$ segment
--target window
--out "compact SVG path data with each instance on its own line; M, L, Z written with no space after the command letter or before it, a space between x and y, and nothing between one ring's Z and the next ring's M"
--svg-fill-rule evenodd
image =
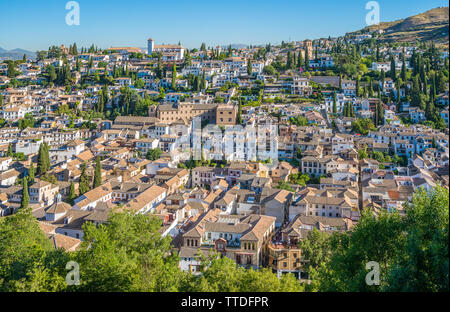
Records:
M285 267L287 267L287 262L283 262L283 267L287 268Z

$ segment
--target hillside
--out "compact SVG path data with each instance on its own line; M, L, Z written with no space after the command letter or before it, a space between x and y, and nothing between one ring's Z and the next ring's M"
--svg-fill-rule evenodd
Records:
M438 42L449 41L449 7L440 7L403 19L391 22L383 22L377 25L369 26L361 30L347 34L350 35L355 35L361 33L372 32L378 30L384 30L384 33L377 38L387 41L413 42L417 40L422 41L427 41L432 40Z

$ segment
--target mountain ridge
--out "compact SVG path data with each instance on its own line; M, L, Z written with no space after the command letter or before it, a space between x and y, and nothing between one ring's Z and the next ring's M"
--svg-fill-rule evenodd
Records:
M347 35L355 35L363 33L372 32L379 30L383 30L385 32L379 36L378 39L388 41L412 42L417 40L422 41L426 41L430 40L435 41L448 41L449 37L449 33L448 29L449 23L449 7L438 7L416 15L390 22L382 22L376 25L371 25L357 31L347 33Z
M25 54L27 58L31 59L35 59L36 57L36 53L31 51L25 50L20 48L16 48L11 50L7 50L0 47L0 60L18 60L22 59L24 54Z

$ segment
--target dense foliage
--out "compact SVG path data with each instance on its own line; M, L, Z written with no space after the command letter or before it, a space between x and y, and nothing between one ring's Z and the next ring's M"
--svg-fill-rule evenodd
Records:
M449 229L449 194L447 189L437 187L428 193L422 189L415 193L411 204L405 205L405 217L401 217L397 212L391 213L383 212L376 217L371 211L364 211L358 223L351 231L329 235L316 231L310 232L308 239L302 241L300 245L306 258L310 259L307 270L312 280L309 290L320 291L449 291L449 256L448 251ZM371 261L379 262L380 274L380 285L366 285L366 279L367 271L366 264Z
M85 223L84 228L85 237L80 250L70 253L53 249L50 242L41 231L36 221L29 210L24 209L13 215L0 219L0 291L148 291L152 292L191 291L300 291L304 289L293 276L289 275L280 279L268 269L257 271L237 268L233 261L227 258L221 258L216 254L202 260L203 266L208 268L203 275L197 276L181 271L178 266L179 259L176 253L172 253L171 241L170 237L162 237L158 231L161 225L159 219L148 215L124 213L113 213L108 223L96 226L92 223ZM69 261L78 262L80 270L80 285L68 286L65 280L68 272L65 268Z

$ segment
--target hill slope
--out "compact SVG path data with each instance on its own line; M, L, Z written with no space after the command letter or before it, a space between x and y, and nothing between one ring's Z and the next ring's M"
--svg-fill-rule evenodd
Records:
M389 41L406 41L410 42L418 40L423 41L433 40L434 41L449 41L449 7L439 7L410 17L392 22L383 22L377 25L369 26L361 30L351 33L349 35L367 32L372 32L378 30L384 30L384 32L378 39Z

